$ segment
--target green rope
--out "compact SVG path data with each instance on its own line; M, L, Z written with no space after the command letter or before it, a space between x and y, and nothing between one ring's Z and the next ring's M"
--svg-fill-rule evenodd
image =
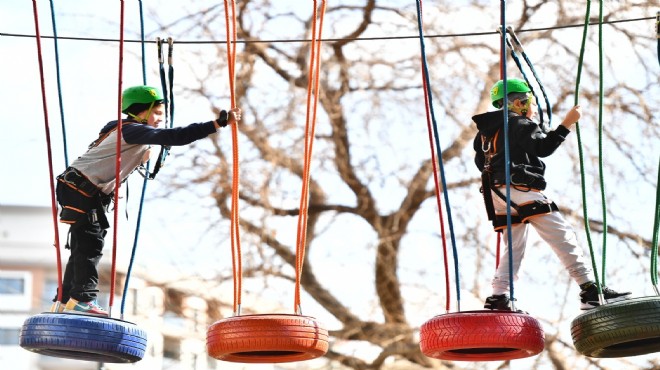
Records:
M607 211L603 164L603 124L602 120L603 114L603 37L602 33L603 19L603 0L599 1L599 61L599 112L598 122L599 152L599 173L601 192L602 218L603 225L602 248L602 265L601 286L606 286L606 246L608 230L607 221Z
M651 266L650 268L651 276L652 285L657 286L658 282L658 267L657 263L658 253L658 243L660 227L660 161L659 159L658 172L658 179L656 185L656 194L655 213L653 234L652 238L651 261Z
M602 294L602 290L598 282L598 272L594 254L593 245L590 232L589 220L587 207L584 162L584 157L582 145L580 126L579 121L576 124L576 132L577 136L580 170L581 189L582 195L584 224L587 241L589 247L591 258L592 268L594 273L595 279L599 294ZM587 0L586 10L581 47L579 56L578 67L574 97L574 105L578 104L580 82L586 42L589 23L590 9L591 1Z

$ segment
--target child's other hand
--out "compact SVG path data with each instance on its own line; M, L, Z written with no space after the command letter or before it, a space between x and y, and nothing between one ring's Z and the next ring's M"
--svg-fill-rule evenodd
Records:
M150 160L151 150L152 149L147 149L143 155L141 163L144 165L144 164Z
M238 123L241 119L241 114L242 112L240 108L232 108L228 113L228 124Z
M582 113L581 106L577 105L570 109L565 118L561 124L562 125L566 127L567 129L571 129L573 125L577 122L578 122L581 117Z

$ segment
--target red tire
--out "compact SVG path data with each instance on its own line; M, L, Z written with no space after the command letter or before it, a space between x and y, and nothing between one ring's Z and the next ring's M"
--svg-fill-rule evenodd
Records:
M524 358L539 354L544 349L544 332L539 322L527 314L514 312L484 310L486 311L469 311L440 315L433 318L422 325L420 335L420 350L428 357L446 360L465 361L495 361Z
M207 331L207 351L209 356L223 361L247 363L271 363L301 361L316 358L324 355L328 349L328 331L311 317L297 315L275 314L249 315L233 317L221 320L211 325Z

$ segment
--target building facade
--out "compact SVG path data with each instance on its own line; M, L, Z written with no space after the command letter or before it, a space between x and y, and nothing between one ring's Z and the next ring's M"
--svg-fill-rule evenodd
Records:
M121 294L126 277L126 273L116 272L115 287L115 296L111 310L112 317L135 323L140 328L147 332L147 350L143 359L133 364L106 364L46 356L30 352L19 346L19 335L23 322L29 317L49 310L58 285L57 250L54 245L54 229L51 209L46 207L0 205L0 360L1 368L16 370L58 370L127 369L180 369L199 370L222 369L248 369L250 365L221 362L209 357L206 352L206 331L209 325L218 319L220 311L216 302L192 292L170 287L151 281L143 273L131 276L122 316L120 314L122 305ZM100 267L100 288L99 304L109 308L110 262L107 250ZM64 264L69 254L62 244L59 249ZM60 227L60 240L66 240L67 227ZM275 369L275 366L259 365L259 369Z

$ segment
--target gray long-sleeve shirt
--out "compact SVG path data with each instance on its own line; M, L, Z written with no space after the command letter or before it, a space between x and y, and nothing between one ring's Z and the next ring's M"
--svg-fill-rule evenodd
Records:
M187 126L174 128L156 128L130 120L122 122L122 131L120 177L122 182L141 164L144 156L150 145L180 146L189 144L216 132L214 121L202 123L194 123ZM90 145L87 151L70 165L81 172L105 194L110 194L115 188L116 176L115 171L116 167L117 133L117 121L111 121L100 131L99 138Z

